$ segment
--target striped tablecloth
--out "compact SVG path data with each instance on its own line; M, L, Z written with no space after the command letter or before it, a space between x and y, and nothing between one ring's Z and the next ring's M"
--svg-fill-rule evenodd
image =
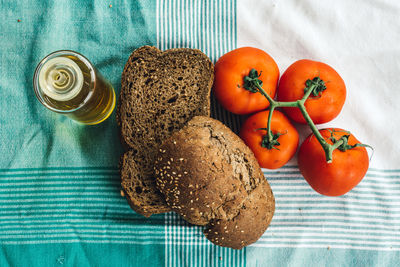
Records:
M0 169L0 266L295 266L397 266L400 258L400 145L396 138L400 123L398 115L400 56L399 44L400 6L396 1L337 1L333 4L320 1L254 1L212 0L93 1L23 1L0 1ZM282 73L292 62L302 58L320 60L333 66L343 77L349 90L343 111L337 119L325 125L350 129L360 140L375 147L369 171L364 179L354 190L342 197L324 197L314 192L300 175L295 159L279 170L263 170L276 197L276 212L271 225L258 242L242 250L234 250L215 246L204 238L201 227L190 225L171 212L145 218L133 212L121 196L117 164L121 152L114 114L106 122L96 126L82 126L46 110L35 98L32 87L32 77L35 66L42 57L55 50L72 49L87 56L119 92L122 68L132 50L146 44L165 49L176 47L200 48L215 62L221 55L237 47L249 45L264 49L276 60ZM226 123L237 133L243 118L225 112L212 98L212 115ZM308 134L307 128L297 125L303 135Z

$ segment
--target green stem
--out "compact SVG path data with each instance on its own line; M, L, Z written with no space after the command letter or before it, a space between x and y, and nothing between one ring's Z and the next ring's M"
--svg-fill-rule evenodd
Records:
M315 84L311 85L305 93L301 100L299 100L303 103L305 103L305 102L308 98L312 92L317 86L318 85Z
M326 141L319 131L315 124L314 124L312 120L307 112L303 102L299 100L298 105L298 107L300 110L304 118L311 129L316 138L321 145L324 150L326 158L327 163L331 163L332 161L332 156L333 150L337 149L342 143L343 145L343 140L341 140L332 145L326 142Z
M275 108L275 105L271 104L270 107L269 115L268 116L267 129L268 141L272 143L273 137L271 129L271 125L272 115Z
M281 102L273 100L264 90L261 86L258 80L254 80L253 83L254 85L263 96L266 97L270 104L270 110L268 118L267 127L267 133L269 143L273 140L273 135L271 130L271 126L272 114L276 107L295 107L299 108L303 116L307 123L310 127L313 133L324 150L326 158L327 163L332 163L332 157L333 151L343 144L343 140L339 140L339 141L332 145L326 142L326 141L323 137L307 112L304 104L312 92L318 85L313 83L307 90L301 100L290 102Z
M326 152L329 145L325 140L314 123L306 110L304 103L311 93L315 86L316 85L312 85L306 92L301 100L297 101L296 100L297 106L301 112L308 125L309 125L313 133L316 137L317 139L324 149Z
M327 143L328 149L328 151L324 149L327 163L332 163L333 157L332 159L333 151L336 149L344 143L343 139L340 139L340 140L332 145L331 145Z
M262 95L267 98L268 102L269 100L270 105L272 105L276 103L277 102L273 100L264 90L261 86L258 81L254 81L254 84Z

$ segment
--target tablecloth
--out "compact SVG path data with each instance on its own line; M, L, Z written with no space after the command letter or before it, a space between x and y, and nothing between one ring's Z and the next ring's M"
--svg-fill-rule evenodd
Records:
M119 1L36 1L30 0L10 1L0 0L0 266L397 266L400 258L400 145L396 137L399 129L400 72L400 4L395 0L365 1L297 1L173 0ZM86 55L119 92L121 72L130 53L141 45L153 45L163 49L175 47L201 48L214 62L224 53L240 46L254 46L265 50L275 59L282 73L294 61L305 58L323 61L336 69L347 84L347 99L339 118L319 127L338 127L348 129L362 141L375 147L367 175L354 190L342 197L325 197L314 192L300 175L295 158L279 170L263 170L276 196L276 212L270 226L258 242L241 250L216 247L204 238L201 227L189 225L172 212L145 218L133 212L120 194L118 160L121 153L114 113L106 122L95 126L83 126L47 110L36 100L32 86L33 71L40 59L54 50L71 49ZM227 113L213 99L212 114L237 132L243 118ZM310 132L306 127L296 125L303 137Z

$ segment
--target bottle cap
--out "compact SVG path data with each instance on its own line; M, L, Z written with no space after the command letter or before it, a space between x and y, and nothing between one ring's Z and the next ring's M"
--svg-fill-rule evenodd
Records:
M63 56L61 56L50 59L44 63L40 70L39 77L39 84L40 88L44 94L53 99L57 101L67 101L77 96L81 89L83 85L83 74L81 70L77 64L71 59Z

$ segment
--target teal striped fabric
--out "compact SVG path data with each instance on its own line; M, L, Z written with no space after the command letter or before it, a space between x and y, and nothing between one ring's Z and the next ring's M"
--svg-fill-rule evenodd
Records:
M214 63L220 56L236 47L237 38L236 33L236 2L228 0L215 1L161 0L157 0L157 25L156 29L157 35L157 47L162 50L178 47L186 47L199 49L206 53ZM203 234L203 227L191 226L174 213L167 213L165 219L166 230L165 266L243 266L246 261L245 249L239 251L215 246L206 239ZM234 131L239 132L240 118L226 111L212 97L211 106L212 116L221 120L230 126Z
M221 56L237 47L236 12L236 1L230 0L211 1L193 0L157 0L157 10L156 14L157 20L157 47L162 50L178 47L186 47L199 49L209 56L214 63ZM241 118L223 109L215 99L211 97L212 112L212 116L221 120L228 124L234 132L239 133Z
M119 193L119 174L116 168L93 167L79 168L64 167L62 168L32 168L1 170L0 202L2 206L0 220L1 230L1 239L3 244L16 244L67 243L85 242L92 243L143 243L153 243L164 244L162 229L164 223L163 216L156 216L146 224L142 225L142 218L131 211L125 200Z
M233 0L170 0L101 2L61 1L27 1L1 2L0 75L0 248L0 266L396 266L400 255L400 169L369 169L366 177L353 191L342 197L328 198L315 193L302 178L297 166L289 165L275 171L263 170L276 197L276 212L271 225L258 242L242 250L234 250L213 245L202 234L203 227L189 225L173 212L145 218L133 212L120 194L120 179L117 166L121 151L114 115L103 124L91 127L82 126L44 109L35 98L31 84L34 68L39 60L49 52L60 49L72 49L86 55L112 83L118 94L120 86L119 80L124 64L132 50L142 45L154 45L164 50L175 47L188 47L202 49L214 62L223 54L237 47L237 3ZM228 113L212 98L212 116L219 119L238 132L242 118Z
M269 180L276 198L276 205L277 209L270 229L255 246L266 247L286 247L335 248L373 250L396 251L400 250L400 180L400 170L387 170L369 169L367 175L359 185L345 196L328 198L318 194L306 183L296 166L287 166L281 171L264 171L265 175Z

